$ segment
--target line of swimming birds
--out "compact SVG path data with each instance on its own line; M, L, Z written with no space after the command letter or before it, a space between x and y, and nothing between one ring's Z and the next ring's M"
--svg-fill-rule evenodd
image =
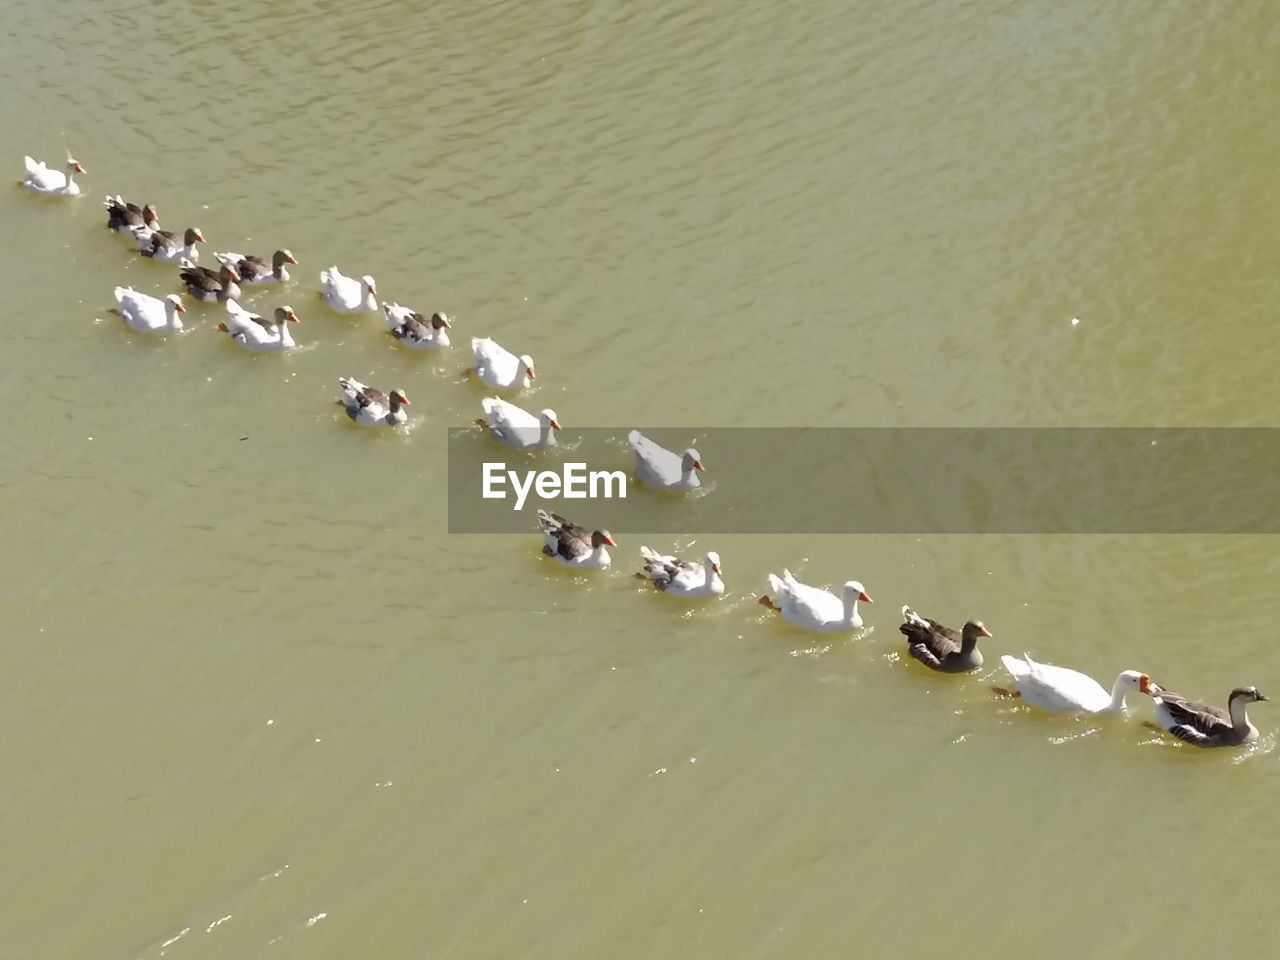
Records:
M1076 670L1036 661L1027 655L1000 657L1014 688L994 687L995 692L1050 711L1083 714L1107 714L1124 712L1126 694L1135 691L1152 697L1157 724L1180 740L1203 748L1251 744L1260 734L1247 715L1247 704L1270 699L1253 686L1233 688L1224 709L1168 691L1137 670L1122 670L1109 691L1094 679ZM241 285L288 282L287 264L298 264L288 249L277 250L270 260L232 252L215 254L220 270L196 266L203 232L191 226L181 235L160 229L155 206L134 204L117 195L106 197L107 227L133 238L144 257L182 265L180 276L188 292L199 301L224 303L229 317L217 326L242 348L258 351L285 350L295 347L287 324L300 321L291 305L278 306L269 320L240 306ZM844 582L839 594L800 582L787 570L766 576L769 589L758 601L803 631L848 633L864 626L858 603L873 602L861 581ZM910 656L934 671L953 674L977 671L985 662L977 641L993 636L981 621L969 620L959 631L903 606L901 627ZM726 592L718 554L710 551L700 560L683 559L640 546L644 569L634 574L668 596L692 600L717 598ZM554 512L537 511L544 555L572 568L604 570L612 565L608 548L618 544L606 529L589 530ZM660 490L693 492L701 487L702 458L694 448L677 455L633 429L628 436L638 480ZM502 444L530 451L554 445L560 424L554 411L546 408L536 417L514 404L493 396L481 401L486 417L476 422ZM386 393L343 376L341 404L350 420L368 426L392 427L406 423L408 398L400 388ZM535 375L532 357L515 355L488 338L472 338L475 366L466 372L497 391L527 389ZM133 329L151 333L181 331L185 306L177 293L159 299L124 286L115 289L118 312ZM400 304L380 303L392 335L405 346L428 350L449 346L450 317L437 311L429 318ZM347 313L379 310L375 279L346 277L332 266L321 272L321 295L330 307ZM37 193L68 198L81 194L75 176L86 171L70 154L62 171L26 156L23 185Z

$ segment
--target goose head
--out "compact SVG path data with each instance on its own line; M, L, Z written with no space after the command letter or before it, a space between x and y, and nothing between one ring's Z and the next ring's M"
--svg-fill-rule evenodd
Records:
M593 549L599 550L605 546L618 546L608 530L598 530L593 531L591 541Z
M527 355L522 355L518 358L526 378L530 380L535 379L534 363L532 357Z
M159 227L158 214L154 205L149 203L144 205L142 211L142 215L144 223L147 227L154 228Z
M179 294L169 294L164 298L168 315L170 325L173 329L178 330L182 329L183 325L177 314L187 312Z
M86 171L79 161L68 155L66 163L66 168L69 174L78 173L83 175Z
M285 263L297 265L298 262L290 251L286 249L279 249L273 255L272 260L273 268L278 271Z
M369 295L376 296L377 294L376 283L370 275L364 275L361 279L361 283L363 287Z
M705 564L712 574L719 575L721 572L721 562L718 553L709 550L705 557Z
M553 430L560 430L561 428L557 415L554 410L550 408L545 408L540 413L540 420L543 427L544 431Z
M871 598L860 581L852 580L844 583L841 592L842 598L846 604L851 604L858 601L869 603L873 602Z
M980 620L968 620L962 630L962 644L965 649L971 649L976 646L977 642L980 637L991 637L992 635Z
M233 265L224 262L221 266L220 274L220 278L224 284L229 281L238 283L241 279L239 272Z
M1154 689L1159 689L1151 681L1149 675L1133 670L1125 670L1119 674L1117 681L1118 685L1126 689L1131 689L1144 694L1149 694Z
M205 242L205 237L199 227L188 227L184 233L184 244L188 247L192 247L196 243L201 242Z
M682 456L682 471L687 474L696 471L702 471L704 467L698 451L692 448L688 448Z
M440 312L434 312L431 317L431 325L435 330L439 330L443 328L452 328L452 323L450 318L447 314Z
M403 390L397 388L389 392L390 404L393 411L398 409L403 406L407 406L411 403Z
M1232 690L1228 698L1229 704L1239 701L1245 703L1269 700L1269 697L1262 693L1254 686L1247 687L1239 687Z
M288 322L299 323L300 319L296 314L293 307L289 305L283 305L275 309L274 314L274 319L277 324Z

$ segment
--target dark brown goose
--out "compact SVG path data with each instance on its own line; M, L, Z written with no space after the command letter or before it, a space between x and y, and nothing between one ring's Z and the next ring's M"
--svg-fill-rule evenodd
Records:
M122 233L131 234L137 227L158 228L158 218L156 208L150 204L142 206L125 201L120 195L105 197L104 206L107 210L107 227Z
M1229 693L1227 710L1166 691L1154 682L1149 688L1155 707L1155 717L1160 726L1179 740L1203 747L1236 746L1252 742L1258 738L1258 730L1249 720L1246 710L1248 703L1270 699L1252 686L1235 688Z
M964 672L979 669L983 663L983 654L976 648L979 637L992 637L981 621L969 620L961 631L957 631L936 621L921 617L905 605L902 609L904 621L899 630L907 638L909 654L932 669L942 672Z
M568 566L601 569L608 568L612 563L606 546L618 546L607 530L589 530L568 520L560 515L538 509L539 526L544 538L543 553Z
M260 257L232 252L214 253L215 258L220 262L235 267L241 275L242 282L246 284L279 283L285 282L291 277L285 265L290 264L297 265L298 261L288 249L281 249L276 251L270 261Z
M217 273L209 268L197 266L187 261L183 261L184 267L179 274L190 294L197 299L206 302L224 302L229 299L238 299L241 292L238 283L240 277L235 268L224 263Z

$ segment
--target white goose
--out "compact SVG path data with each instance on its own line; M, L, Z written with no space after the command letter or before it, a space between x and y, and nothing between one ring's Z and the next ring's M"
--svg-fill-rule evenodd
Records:
M481 401L486 417L475 422L504 445L518 449L539 449L557 445L554 431L561 430L555 410L545 409L536 417L522 408L499 398L486 398Z
M289 350L296 346L288 324L301 322L293 308L287 305L276 308L271 321L248 311L232 298L226 301L228 320L219 323L217 328L220 332L227 333L235 344L245 349L257 352L265 352Z
M638 479L652 487L667 490L692 490L701 487L700 479L697 475L704 467L698 451L692 448L679 455L661 446L636 430L632 430L628 435L628 444L635 456L635 471Z
M435 349L451 346L448 330L452 325L451 319L446 313L434 312L429 319L422 314L400 304L383 302L382 307L392 336L405 346L418 349Z
M859 601L870 603L872 600L858 580L844 582L839 596L827 590L800 583L785 568L780 578L772 573L766 577L770 590L779 598L776 602L767 594L760 597L758 603L780 613L783 617L798 627L813 631L847 631L862 628L863 621L858 609Z
M130 327L141 332L183 331L183 323L177 314L187 312L179 294L171 294L162 299L139 292L129 287L115 287L114 294L118 307L112 311L120 314Z
M535 376L533 359L527 354L518 357L489 338L472 338L472 344L475 366L465 372L473 374L489 387L499 390L526 389Z
M357 279L343 275L335 265L320 273L323 299L334 309L347 312L376 311L378 307L376 296L376 284L373 278L367 275Z
M68 155L65 167L65 172L49 168L44 162L35 160L29 156L24 156L25 174L21 183L29 189L37 193L56 196L76 196L80 194L80 188L73 178L76 173L84 174L85 170L80 163Z
M719 555L713 551L707 553L702 562L680 560L675 556L659 554L646 546L641 546L640 550L644 563L645 570L636 574L637 578L650 581L659 591L671 596L692 599L714 597L725 593L725 584L721 577L721 565Z
M1131 691L1150 693L1151 682L1149 675L1133 670L1126 670L1118 674L1109 692L1092 677L1075 670L1050 664L1037 663L1025 652L1021 658L1005 655L1001 657L1002 664L1013 680L1016 689L1012 693L997 686L996 692L1021 698L1033 705L1049 711L1098 714L1118 713L1125 708L1125 695Z

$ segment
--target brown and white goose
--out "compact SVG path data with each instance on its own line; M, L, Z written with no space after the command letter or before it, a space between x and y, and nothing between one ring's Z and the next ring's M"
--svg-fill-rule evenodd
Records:
M923 618L904 605L902 612L904 621L899 630L907 638L909 654L932 669L942 672L956 673L976 670L983 665L983 654L976 648L979 637L992 637L981 621L969 620L960 632L931 619Z
M1202 747L1236 746L1253 742L1259 736L1257 728L1248 719L1246 709L1248 703L1270 699L1253 686L1235 688L1229 693L1227 710L1198 701L1192 701L1180 695L1165 690L1152 682L1149 690L1155 706L1156 721L1165 730L1178 739Z
M166 262L180 262L185 259L194 263L200 256L195 244L206 241L199 227L188 227L180 239L173 231L153 230L149 233L149 245L140 251L143 256Z
M611 564L611 557L606 547L618 545L608 531L600 529L592 531L573 523L562 516L539 509L537 513L540 529L544 537L543 554L567 566L578 568L607 569Z
M273 255L270 261L260 257L232 252L214 253L215 257L220 263L229 264L237 269L244 284L284 283L291 279L285 264L297 265L298 261L288 249L279 249Z
M409 405L410 401L401 389L393 389L389 395L351 378L342 377L338 379L345 398L336 402L343 406L348 417L356 423L371 426L397 426L405 423L409 417L403 408Z
M400 304L383 302L382 307L393 337L406 346L421 349L432 349L450 346L451 341L447 331L453 325L447 314L436 312L428 319L422 314Z
M184 260L180 276L190 294L197 299L206 302L225 302L229 299L239 299L241 292L238 283L240 277L237 269L223 263L220 270L216 272L208 268L197 266L189 261Z
M105 197L104 206L107 210L107 227L125 234L132 234L138 228L158 229L159 223L156 208L151 204L140 205L126 201L119 195Z

